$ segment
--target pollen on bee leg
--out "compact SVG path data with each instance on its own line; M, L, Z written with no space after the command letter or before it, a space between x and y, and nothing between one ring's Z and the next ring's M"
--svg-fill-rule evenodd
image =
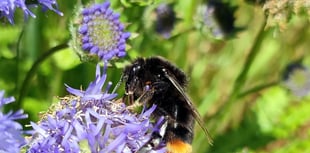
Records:
M179 139L174 139L170 141L167 144L167 153L192 153L192 146L189 144Z

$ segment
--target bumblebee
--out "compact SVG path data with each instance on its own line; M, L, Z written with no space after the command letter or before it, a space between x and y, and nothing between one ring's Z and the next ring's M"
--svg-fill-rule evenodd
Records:
M208 139L210 144L212 144L212 140L208 131L204 126L205 125L197 110L185 92L185 90L187 83L187 78L184 72L168 61L161 57L151 57L149 58L138 58L130 65L126 66L123 72L123 80L125 83L125 96L129 97L130 101L137 101L146 103L146 106L152 106L154 103L157 107L153 113L153 117L157 119L163 116L167 119L164 128L161 128L158 133L154 133L151 139L142 150L148 150L144 148L147 148L157 147L155 146L159 144L154 144L159 138L165 142L168 153L192 153L192 148L191 144L194 136L194 125L196 120L205 133ZM148 152L146 151L137 151L140 152Z

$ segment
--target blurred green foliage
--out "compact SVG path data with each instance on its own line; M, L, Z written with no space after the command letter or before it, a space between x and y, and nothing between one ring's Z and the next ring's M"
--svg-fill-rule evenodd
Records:
M275 24L279 20L270 20L277 17L270 8L276 1L271 0L259 3L254 2L250 3L240 0L227 1L231 5L237 8L233 15L236 19L234 25L243 29L226 38L219 39L212 36L212 32L202 23L197 12L199 7L205 2L200 0L194 1L183 1L171 0L167 1L153 0L144 1L123 0L119 1L111 1L112 7L121 14L121 20L126 24L126 30L132 33L132 37L128 42L128 55L123 59L114 60L108 70L108 79L115 84L119 81L122 71L122 67L137 57L162 56L173 62L187 73L190 81L187 91L205 120L206 126L211 132L214 139L214 146L207 145L207 139L200 128L196 127L196 135L193 143L194 153L226 153L230 152L251 153L263 153L268 152L281 153L310 152L310 106L309 97L296 97L284 87L281 80L285 67L290 63L301 59L303 65L310 68L310 34L308 10L305 8L287 4L284 19ZM77 5L90 3L86 0L80 1L59 1L59 8L64 14L63 18L50 11L43 14L40 10L36 10L37 18L23 22L22 17L16 14L16 25L2 24L0 28L0 88L6 90L8 95L14 95L19 102L7 109L14 109L23 108L30 116L29 121L23 121L24 126L28 124L30 120L37 121L39 112L47 110L56 98L67 94L64 83L76 88L84 88L95 78L95 63L80 62L79 58L67 44L70 38L69 25L71 17L75 14L74 9ZM153 28L156 21L155 7L164 2L171 4L176 13L177 21L169 39L162 38ZM124 90L123 85L118 90L121 97ZM294 8L299 10L294 12Z

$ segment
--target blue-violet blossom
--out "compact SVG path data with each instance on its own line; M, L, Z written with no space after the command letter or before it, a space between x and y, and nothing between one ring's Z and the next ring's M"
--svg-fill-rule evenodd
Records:
M51 113L47 113L39 123L31 123L31 124L36 132L33 136L32 141L30 145L29 152L86 152L98 153L115 152L120 153L135 152L141 148L150 138L155 126L154 127L150 119L151 113L155 110L156 106L144 110L140 113L133 113L126 107L124 103L115 101L116 94L108 92L111 86L110 81L106 86L104 92L102 89L106 80L106 68L104 68L103 74L100 74L100 66L98 65L97 67L95 80L91 83L85 91L72 88L67 85L67 90L74 95L62 98L58 105L55 107L55 111Z
M0 141L1 139L0 148L0 152L2 152L19 153L22 146L26 144L25 138L24 140L22 127L18 122L14 121L18 119L23 119L29 117L25 114L23 114L23 110L18 110L20 111L13 112L11 111L6 114L5 114L0 111ZM0 91L0 109L6 104L10 103L14 101L15 101L14 97L4 98L4 91Z
M112 9L110 9L110 2L106 2L101 4L95 4L83 9L81 13L82 15L82 23L79 29L80 38L81 44L83 50L89 52L90 54L94 54L99 56L99 58L106 61L114 57L122 57L126 55L125 49L126 47L126 40L130 37L130 33L124 31L124 26L119 20L120 15L116 13L113 13Z
M300 98L307 96L310 92L310 72L309 68L306 67L299 63L292 63L287 66L283 75L283 82L284 86L290 90L294 95Z
M38 0L39 5L42 6L43 11L50 10L54 11L56 13L61 16L63 16L63 13L58 10L57 11L58 5L56 1L57 0Z
M16 9L20 9L22 10L24 14L24 18L27 19L29 15L34 18L36 17L28 8L28 7L25 2L25 0L1 0L0 3L0 18L6 18L12 25L14 22L14 14ZM43 7L43 10L45 10L49 9L53 11L62 16L63 14L63 13L57 10L57 4L55 0L38 0L38 4ZM30 4L33 6L37 6L37 4ZM55 6L56 8L52 7Z

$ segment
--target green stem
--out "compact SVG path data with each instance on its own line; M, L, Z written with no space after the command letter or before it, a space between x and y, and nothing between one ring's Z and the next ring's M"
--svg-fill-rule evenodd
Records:
M253 63L257 54L258 54L260 46L261 46L264 36L265 38L266 32L264 31L265 25L265 21L262 25L254 42L255 42L250 51L249 55L248 55L244 65L243 66L242 70L235 81L232 92L231 91L231 98L236 98L239 94L247 79L247 75L249 70Z
M61 44L52 48L40 56L35 62L32 66L30 70L28 72L22 84L21 89L19 93L19 97L16 103L17 106L20 107L22 103L23 99L25 96L27 92L27 89L31 81L31 80L36 72L41 63L47 59L49 57L55 53L63 49L68 47L68 44L66 43L62 43L64 44Z
M241 93L237 96L238 99L242 98L250 94L255 93L262 90L273 86L278 84L280 82L276 81L273 81L275 82L271 82L266 84L259 85L250 89L247 90Z
M222 128L226 126L224 122L225 122L226 115L230 115L231 110L234 101L239 98L240 93L242 89L242 88L246 82L248 73L256 57L256 56L260 50L259 49L264 39L263 39L267 33L264 30L266 24L266 20L264 18L264 21L261 26L258 32L258 34L254 40L254 44L250 50L242 69L235 81L232 89L230 95L224 104L219 110L218 113L214 114L213 116L209 116L208 119L210 119L210 123L213 124L213 128L215 128L215 126L223 126ZM216 129L211 129L211 131L215 130ZM229 124L229 122L226 123Z
M16 79L15 77L16 81L15 79L16 85L15 89L16 93L18 91L18 87L19 81L18 82L19 78L19 66L20 62L19 64L20 52L20 46L22 38L24 35L24 29L23 27L22 31L21 31L17 41L16 56Z

